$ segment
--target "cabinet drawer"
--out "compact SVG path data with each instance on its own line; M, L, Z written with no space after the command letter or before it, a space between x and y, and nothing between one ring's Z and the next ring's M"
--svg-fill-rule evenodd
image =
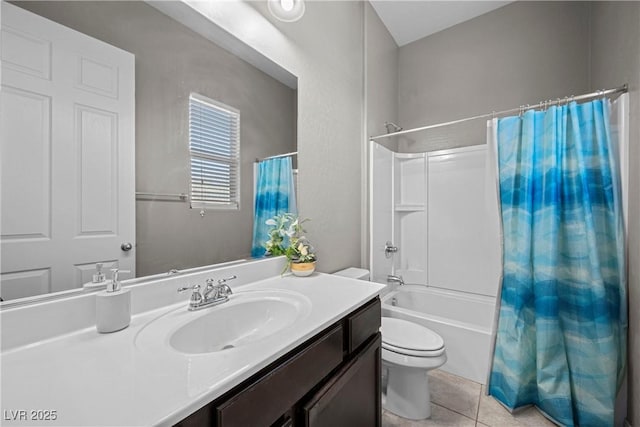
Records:
M370 337L376 334L379 330L381 323L381 306L380 299L376 298L355 312L346 317L346 321L345 348L348 353L352 353Z
M226 427L233 426L269 426L274 422L342 362L343 331L342 326L338 325L327 333L317 341L264 377L260 379L237 395L216 408L217 425Z

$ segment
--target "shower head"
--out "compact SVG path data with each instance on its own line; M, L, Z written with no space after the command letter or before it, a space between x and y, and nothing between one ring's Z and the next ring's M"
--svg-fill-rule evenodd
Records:
M385 120L384 125L386 128L387 133L391 133L398 132L403 130L403 128L392 122L386 122ZM394 130L390 130L391 127Z

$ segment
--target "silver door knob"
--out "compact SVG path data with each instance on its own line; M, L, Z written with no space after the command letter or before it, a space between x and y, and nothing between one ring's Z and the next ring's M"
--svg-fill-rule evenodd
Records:
M132 243L128 242L121 244L121 250L126 252L131 250L133 247Z

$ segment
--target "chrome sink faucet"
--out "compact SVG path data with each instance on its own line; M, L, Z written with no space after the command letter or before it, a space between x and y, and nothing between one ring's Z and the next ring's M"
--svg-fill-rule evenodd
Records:
M231 288L225 283L229 280L232 280L238 277L234 275L227 278L217 280L217 284L214 285L214 280L209 278L206 282L206 287L203 294L200 291L200 285L188 286L177 289L179 293L189 290L193 290L190 300L188 308L189 311L195 311L203 308L220 304L228 301L229 297L232 293Z

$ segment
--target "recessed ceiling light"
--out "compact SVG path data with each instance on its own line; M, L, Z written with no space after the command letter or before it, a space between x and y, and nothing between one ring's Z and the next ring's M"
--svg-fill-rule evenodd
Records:
M287 22L293 22L299 20L303 15L305 11L305 7L304 0L268 0L268 8L271 14L280 21Z

